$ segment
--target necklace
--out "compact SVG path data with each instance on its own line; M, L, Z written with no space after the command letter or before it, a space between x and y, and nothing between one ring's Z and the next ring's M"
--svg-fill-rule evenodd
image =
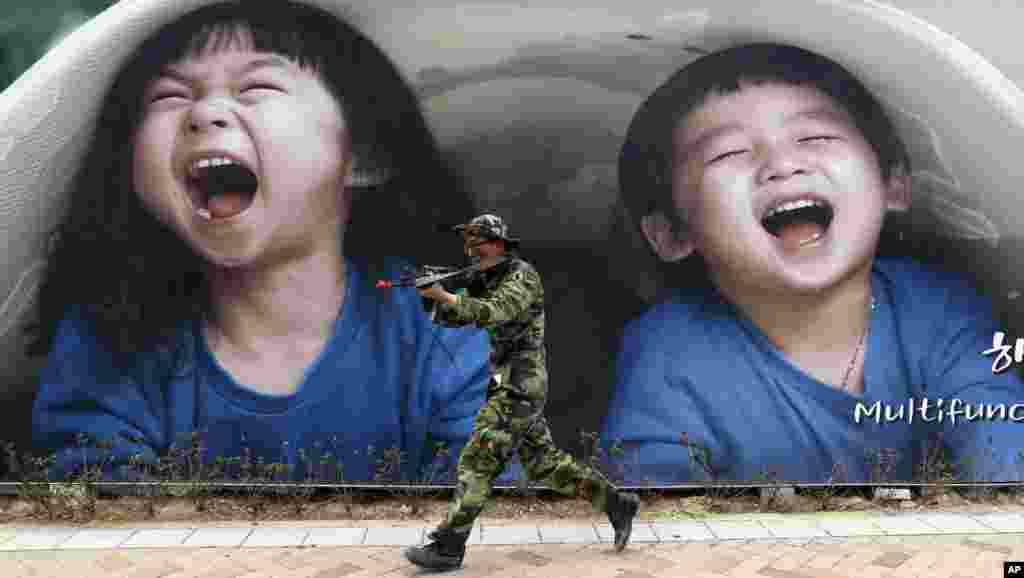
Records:
M847 368L842 382L841 391L847 391L848 382L853 369L866 340L866 338L870 325L871 319L869 315L853 355ZM874 311L876 307L876 300L872 294L870 306L870 312Z

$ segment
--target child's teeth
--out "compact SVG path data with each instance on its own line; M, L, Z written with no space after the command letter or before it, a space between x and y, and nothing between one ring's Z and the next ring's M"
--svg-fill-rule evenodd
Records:
M814 206L818 204L816 201L803 199L794 201L787 202L769 211L768 216L771 216L784 211L793 210L806 207Z
M212 215L210 211L204 208L201 208L196 211L199 216L207 220L208 220L212 219Z
M224 157L218 157L216 158L207 158L201 159L193 163L190 168L191 176L196 176L196 172L200 169L207 168L211 166L218 166L234 164L234 160Z

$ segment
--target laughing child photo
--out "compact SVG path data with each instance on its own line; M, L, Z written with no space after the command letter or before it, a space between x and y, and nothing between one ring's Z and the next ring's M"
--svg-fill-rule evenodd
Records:
M855 421L857 403L904 405L908 398L1008 406L1024 399L1024 389L1015 371L995 373L985 352L998 329L990 302L958 276L908 258L877 254L886 219L908 212L912 198L909 155L886 111L858 79L835 61L794 46L749 43L706 55L675 73L648 98L633 118L620 158L620 195L658 258L680 271L668 296L627 326L617 362L617 378L603 435L607 444L622 443L627 479L657 483L718 480L875 481L881 463L892 481L918 477L927 440L939 440L961 480L1019 480L1024 425L1010 419Z
M394 66L372 41L331 13L299 2L277 1L215 3L193 11L154 2L147 8L162 27L139 47L106 93L90 144L69 189L67 210L53 236L33 334L35 353L48 356L33 411L34 449L56 452L55 476L90 462L107 464L110 477L123 475L130 460L152 461L200 433L207 459L234 457L286 465L301 479L311 463L338 463L329 481L379 480L386 450L388 480L423 480L436 474L435 449L447 445L451 465L467 438L487 392L489 344L484 331L435 328L414 288L380 291L374 282L398 276L403 266L443 258L449 246L434 247L438 219L457 222L472 211L467 193L438 150L413 93ZM113 452L78 451L81 439L107 441ZM368 185L363 175L379 176Z

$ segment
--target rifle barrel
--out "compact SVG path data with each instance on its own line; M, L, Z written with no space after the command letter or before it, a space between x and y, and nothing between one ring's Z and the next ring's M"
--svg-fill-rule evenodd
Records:
M479 270L477 266L472 265L464 268L432 266L422 266L416 274L410 275L404 275L397 280L381 280L376 283L376 287L380 289L388 289L398 287L413 287L422 288L448 279L460 277Z

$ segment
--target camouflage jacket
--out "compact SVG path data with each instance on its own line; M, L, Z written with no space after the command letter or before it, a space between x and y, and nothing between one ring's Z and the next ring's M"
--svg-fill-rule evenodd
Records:
M494 367L503 366L518 353L540 350L544 349L544 292L540 276L533 266L516 256L510 256L509 260L477 274L455 306L442 305L438 308L437 320L444 325L459 326L474 324L489 331L492 347L491 362Z

